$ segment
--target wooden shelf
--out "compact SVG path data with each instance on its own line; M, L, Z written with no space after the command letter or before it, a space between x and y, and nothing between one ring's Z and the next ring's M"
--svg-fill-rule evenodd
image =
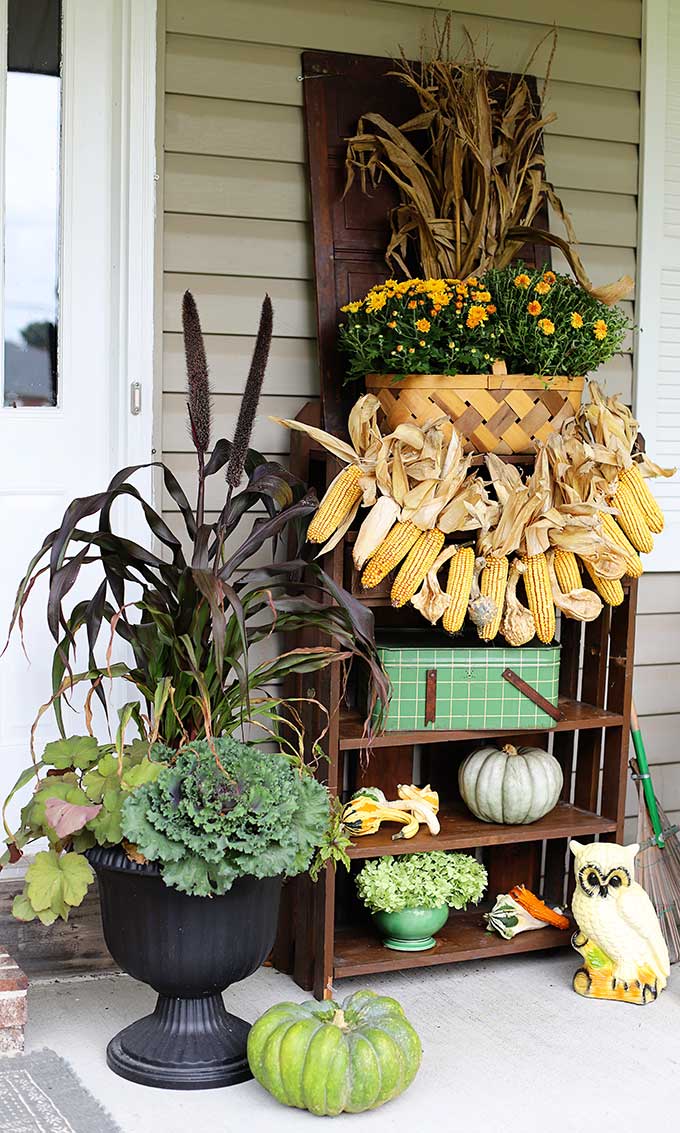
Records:
M476 910L472 913L452 914L448 922L438 934L436 947L424 952L400 952L384 948L378 935L369 928L344 928L336 931L333 970L334 979L476 959L517 954L565 946L570 943L571 932L550 927L523 933L508 941L493 933L487 933L481 914Z
M608 711L589 704L560 697L559 706L564 718L553 725L530 729L526 727L478 730L434 730L428 729L404 731L388 731L370 741L363 735L363 721L358 713L342 713L340 723L340 750L352 750L369 746L373 749L414 744L428 744L477 739L509 735L524 735L533 730L538 734L548 731L564 732L620 726L624 723L622 714Z
M534 823L526 825L504 825L487 823L476 819L464 805L450 806L438 814L442 830L434 837L423 825L415 838L393 840L394 825L387 823L376 833L357 839L348 852L351 858L361 859L434 850L451 850L583 836L615 832L617 821L562 802L543 818Z

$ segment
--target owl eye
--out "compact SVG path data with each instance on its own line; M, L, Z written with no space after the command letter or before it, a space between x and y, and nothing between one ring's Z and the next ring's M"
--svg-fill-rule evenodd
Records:
M620 877L614 876L609 883L611 887L615 888L620 887L622 883Z
M587 877L588 885L595 886L599 884L599 878L594 872L590 872Z

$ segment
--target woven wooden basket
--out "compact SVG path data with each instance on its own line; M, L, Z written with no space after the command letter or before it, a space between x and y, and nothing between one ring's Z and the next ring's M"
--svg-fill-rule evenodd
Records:
M508 375L503 363L494 363L494 373L485 375L366 375L366 390L378 396L385 418L384 427L389 432L402 422L414 422L421 425L435 417L447 415L451 424L465 439L467 451L524 454L535 452L537 441L544 440L574 414L580 405L585 379L581 377Z

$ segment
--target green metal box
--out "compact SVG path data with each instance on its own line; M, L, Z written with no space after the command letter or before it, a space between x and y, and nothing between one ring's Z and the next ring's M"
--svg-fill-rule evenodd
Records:
M560 645L532 645L517 648L501 645L433 643L421 634L401 631L392 639L386 634L378 640L379 655L392 683L392 695L386 719L386 731L431 729L436 730L551 729L556 720L504 677L503 673L508 669L553 705L557 706L560 656Z

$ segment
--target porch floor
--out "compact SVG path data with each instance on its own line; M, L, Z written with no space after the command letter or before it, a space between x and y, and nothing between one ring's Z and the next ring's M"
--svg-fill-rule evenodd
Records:
M365 985L398 998L421 1037L425 1053L418 1078L403 1098L350 1123L358 1132L389 1133L409 1127L424 1131L424 1120L440 1122L442 1129L484 1133L544 1133L550 1127L568 1133L598 1128L617 1133L672 1126L680 1111L680 970L674 969L670 987L657 1002L644 1008L583 1000L572 992L570 982L579 957L567 952L448 966L340 983L340 996ZM154 1005L153 992L122 975L34 984L30 990L27 1050L49 1047L67 1059L87 1087L127 1133L186 1133L187 1129L212 1129L227 1133L301 1130L314 1124L312 1115L280 1106L254 1081L225 1090L188 1093L151 1090L120 1079L107 1070L104 1051L108 1038ZM306 998L289 978L268 968L226 993L227 1008L251 1020L278 1000Z

